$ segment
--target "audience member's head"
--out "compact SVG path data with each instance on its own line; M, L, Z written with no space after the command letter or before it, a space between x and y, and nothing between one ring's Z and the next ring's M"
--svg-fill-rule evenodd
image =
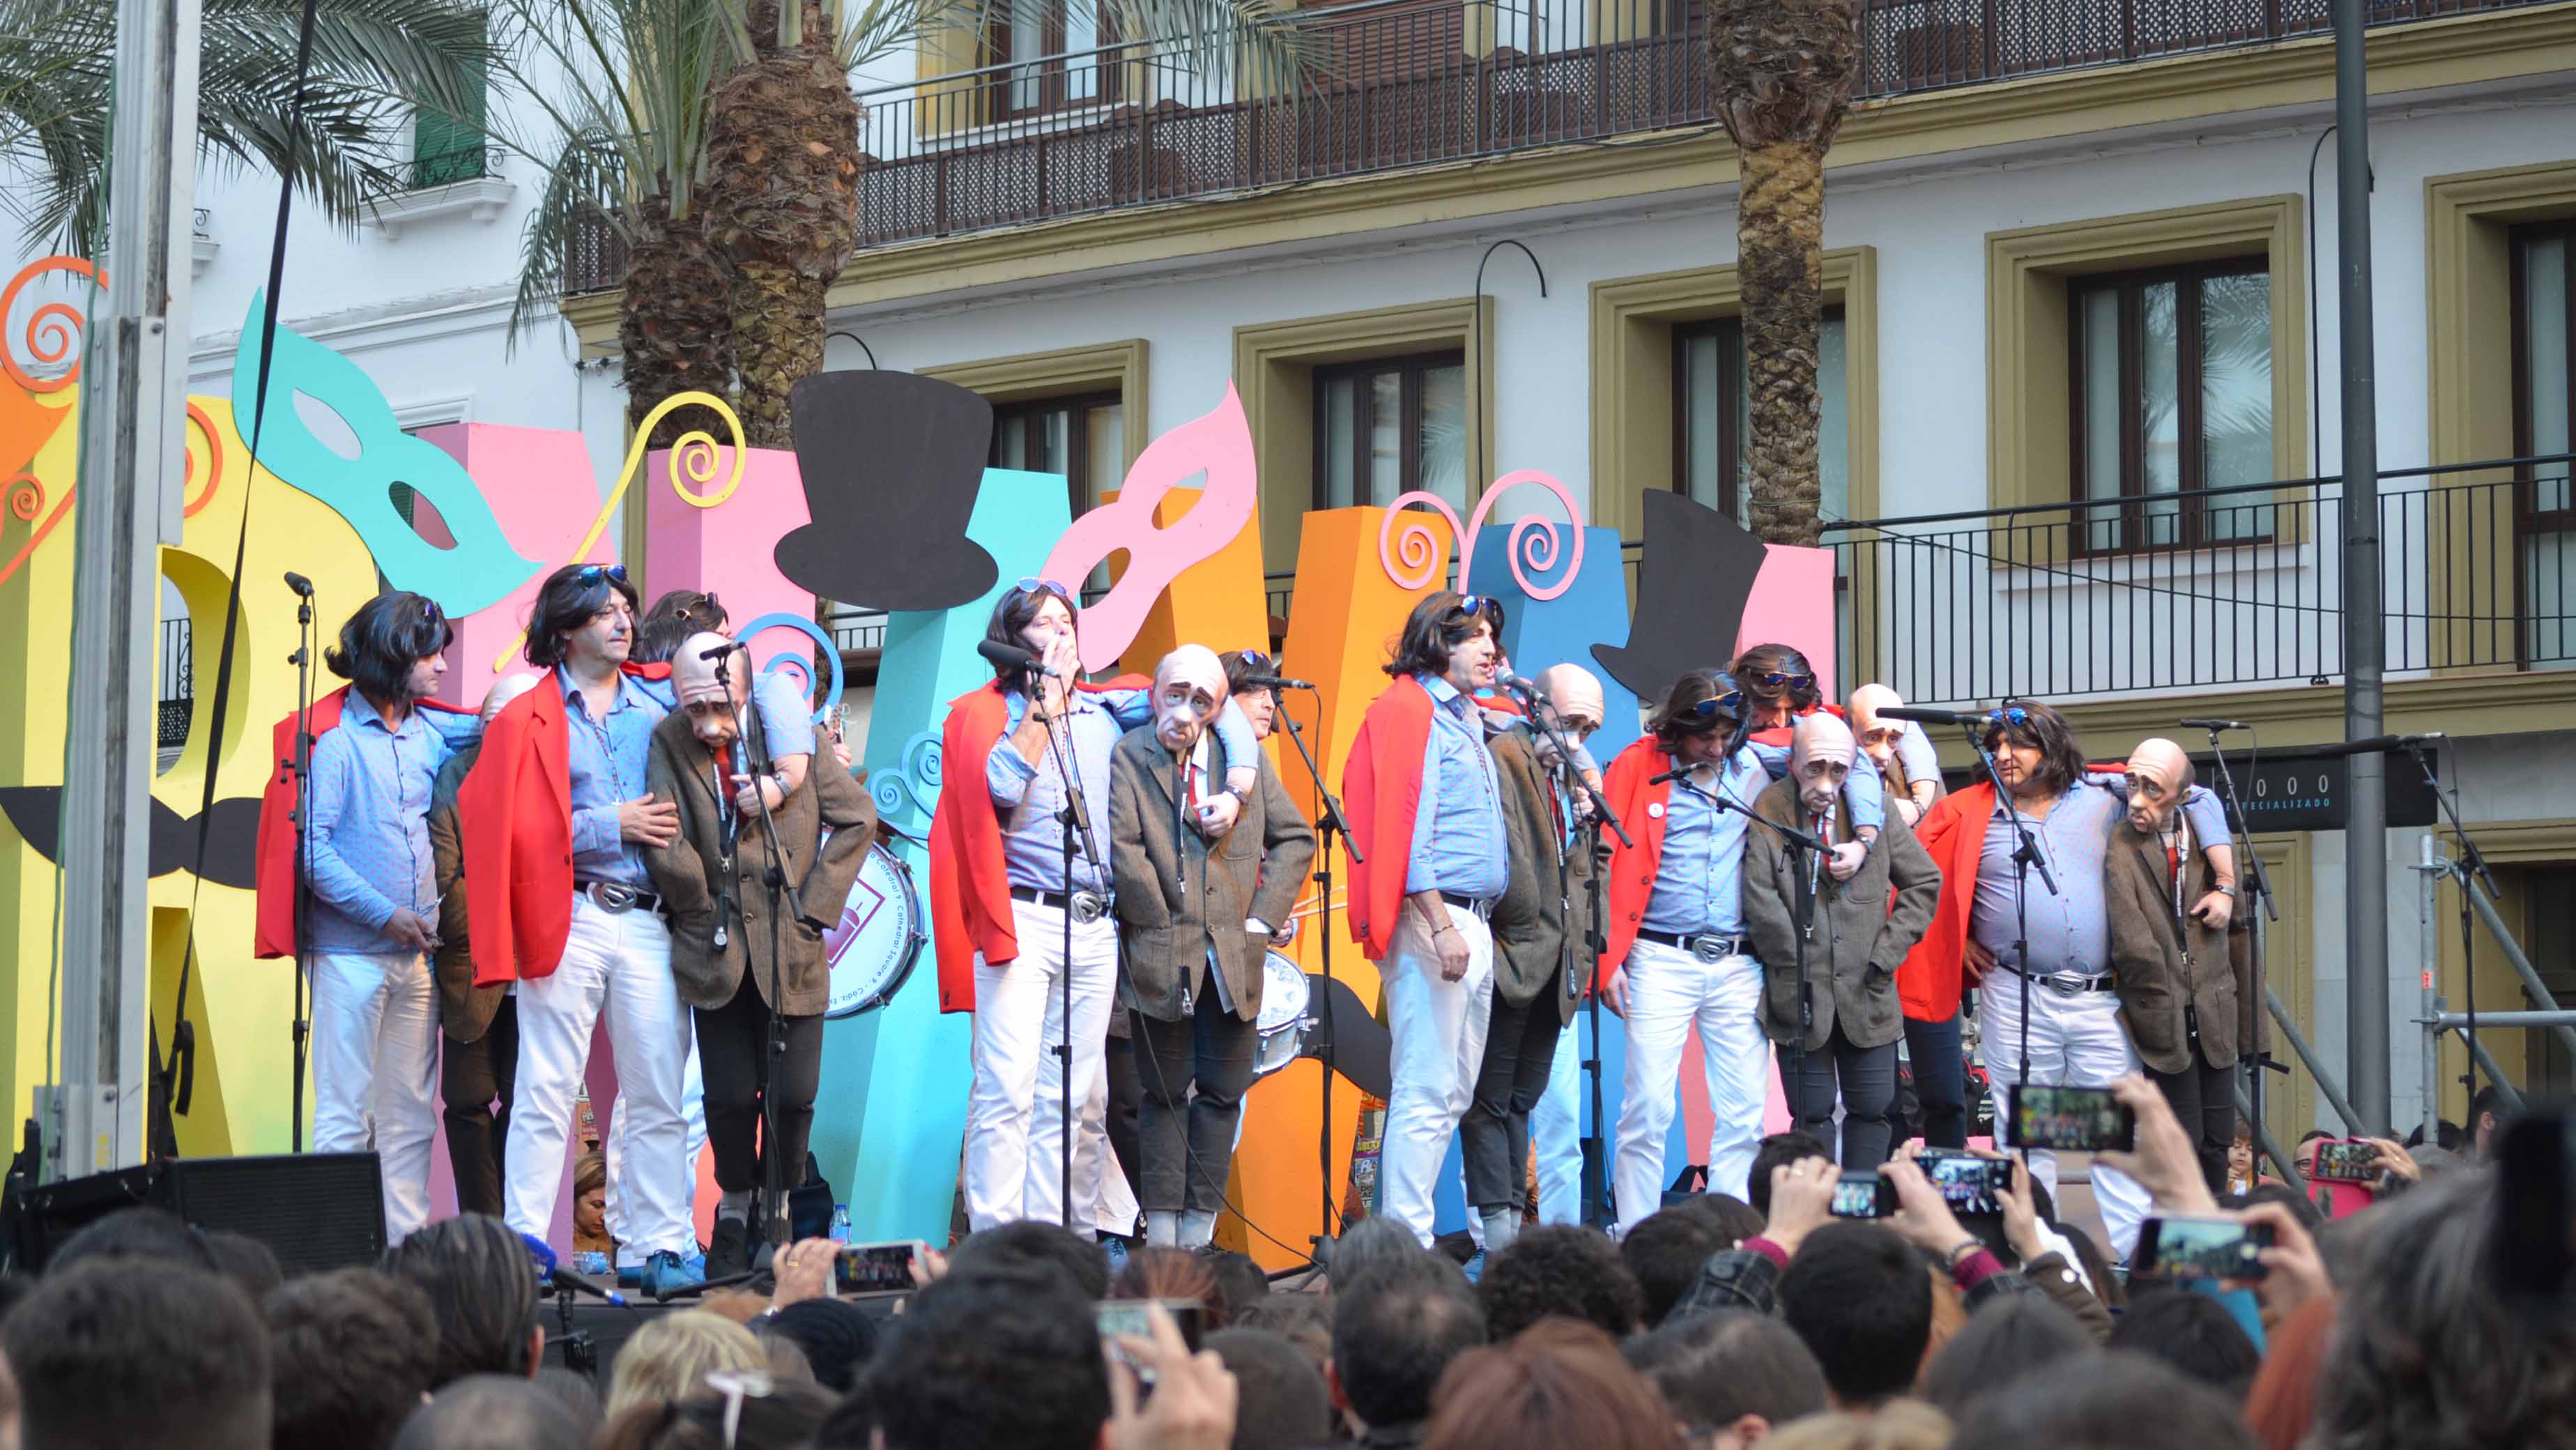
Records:
M776 1331L772 1317L762 1315L745 1324L764 1355L767 1375L773 1382L815 1385L817 1380L810 1361L797 1341Z
M2045 1297L2027 1294L2010 1296L1983 1308L1933 1356L1921 1382L1921 1397L1953 1417L1959 1417L1976 1398L2011 1385L2029 1375L2049 1370L2061 1361L2083 1359L2096 1353L2099 1347L2091 1332L2071 1313Z
M1327 1286L1335 1291L1386 1261L1412 1257L1426 1252L1411 1230L1396 1220L1383 1216L1374 1216L1346 1226L1333 1243L1327 1269Z
M838 1404L837 1397L809 1382L781 1381L745 1371L736 1381L677 1401L650 1402L633 1406L614 1418L596 1440L592 1450L802 1450Z
M412 1285L371 1270L349 1268L284 1283L268 1297L264 1309L272 1346L273 1450L384 1450L429 1389L438 1346L437 1322L425 1295Z
M524 1375L470 1374L442 1387L405 1423L393 1450L586 1450L590 1437L557 1395L530 1382Z
M1488 1262L1476 1287L1492 1339L1506 1340L1543 1318L1562 1317L1591 1323L1616 1339L1635 1332L1644 1311L1643 1295L1618 1246L1596 1228L1548 1224L1530 1229Z
M0 1323L0 1343L20 1389L19 1442L26 1450L80 1450L183 1445L211 1450L266 1450L271 1428L271 1356L268 1335L248 1297L235 1284L203 1269L141 1256L96 1255L49 1274Z
M386 1251L378 1266L389 1276L410 1283L426 1295L438 1323L440 1345L433 1372L433 1388L472 1374L530 1375L543 1346L543 1330L537 1324L535 1266L526 1243L497 1218L479 1214L464 1214L425 1226Z
M1307 1355L1319 1374L1324 1373L1331 1360L1332 1301L1312 1294L1270 1294L1244 1310L1231 1327L1261 1329L1281 1335Z
M612 1378L605 1408L612 1425L632 1406L653 1401L684 1400L704 1392L706 1375L711 1371L767 1370L769 1360L756 1339L741 1325L701 1310L682 1310L649 1320L626 1342L612 1363Z
M2330 1450L2450 1450L2454 1447L2552 1444L2576 1441L2576 1315L2520 1312L2497 1293L2488 1259L2497 1185L2494 1174L2464 1173L2353 1217L2379 1220L2363 1239L2358 1269L2343 1286L2343 1311L2319 1386L2316 1442Z
M1673 1424L1655 1392L1620 1356L1612 1337L1588 1324L1554 1321L1533 1328L1509 1342L1467 1351L1443 1373L1421 1441L1426 1450L1672 1450Z
M1201 1251L1214 1273L1222 1300L1226 1325L1241 1324L1241 1315L1253 1305L1268 1298L1271 1290L1267 1275L1258 1262L1249 1255L1232 1251Z
M1331 1377L1339 1402L1362 1427L1385 1427L1422 1421L1430 1414L1433 1392L1452 1359L1488 1341L1486 1315L1456 1264L1417 1250L1412 1256L1384 1263L1336 1288L1334 1299Z
M90 1259L142 1259L170 1262L210 1272L223 1272L204 1236L173 1213L157 1207L136 1206L117 1210L92 1221L55 1248L45 1267L51 1273Z
M2327 1221L2324 1211L2297 1190L2284 1183L2264 1180L2242 1194L2231 1194L2221 1200L2221 1207L2229 1209L2241 1209L2264 1203L2277 1203L2290 1211L2299 1221L2302 1227L2312 1234Z
M1807 1419L1762 1442L1767 1450L1946 1450L1952 1443L1953 1428L1948 1418L1935 1408L1915 1401L1892 1401L1871 1414L1833 1413Z
M2233 1405L2223 1396L2159 1362L2131 1352L2113 1352L2093 1361L2084 1375L2034 1376L2010 1394L1987 1395L1974 1401L1960 1421L1950 1450L2030 1450L2034 1447L2080 1447L2084 1450L2254 1450L2255 1442Z
M1323 1377L1305 1351L1281 1335L1264 1330L1235 1327L1207 1335L1204 1347L1219 1353L1238 1385L1236 1426L1230 1450L1312 1450L1333 1438L1330 1395Z
M1814 1356L1794 1332L1773 1318L1746 1310L1685 1312L1626 1344L1625 1357L1659 1392L1672 1417L1694 1446L1718 1450L1742 1450L1789 1421L1823 1412L1827 1403L1826 1384Z
M1110 1408L1108 1380L1091 1300L1067 1287L1059 1270L1035 1269L948 1277L922 1291L890 1330L852 1396L827 1420L816 1438L817 1450L866 1450L872 1427L882 1432L881 1450L973 1450L1010 1445L1015 1450L1094 1450Z
M1058 1274L1064 1284L1084 1300L1095 1301L1108 1297L1110 1275L1106 1255L1098 1243L1055 1225L1028 1218L972 1233L950 1253L949 1274L953 1277L995 1270L1035 1270Z
M2245 1418L2266 1450L2301 1450L2316 1420L2318 1388L2337 1315L2337 1300L2327 1295L2310 1299L2276 1325L2268 1327L2263 1363L2246 1397Z
M259 1240L233 1230L212 1230L203 1234L204 1244L219 1273L232 1280L247 1293L255 1304L264 1303L269 1295L286 1281L275 1251Z
M1617 1247L1641 1292L1643 1322L1649 1326L1660 1324L1694 1285L1709 1255L1734 1246L1707 1216L1671 1207L1637 1221Z
M2143 1353L2240 1402L2261 1362L2261 1354L2231 1313L2215 1299L2205 1294L2177 1289L2162 1289L2141 1293L2117 1321L2108 1347Z
M1174 1247L1149 1247L1132 1252L1127 1263L1113 1281L1110 1296L1116 1299L1190 1301L1202 1306L1202 1329L1213 1330L1228 1326L1224 1301L1213 1266L1204 1255Z
M2489 1082L2478 1089L2470 1104L2465 1150L2467 1156L2482 1161L2492 1159L2497 1151L2503 1129L2512 1116L2506 1107L2503 1092L2495 1082Z
M1963 1296L1950 1273L1937 1263L1924 1262L1923 1273L1930 1292L1931 1315L1924 1347L1918 1362L1915 1378L1919 1383L1922 1372L1950 1339L1965 1328L1968 1318Z
M540 1366L531 1383L552 1398L570 1414L579 1429L582 1444L589 1445L604 1423L604 1406L596 1376L557 1365Z
M1913 1381L1931 1332L1932 1292L1920 1255L1893 1232L1873 1224L1836 1221L1811 1232L1779 1278L1777 1294L1781 1316L1815 1354L1838 1407L1866 1408L1905 1392Z
M1811 1133L1795 1129L1765 1136L1759 1143L1749 1172L1747 1199L1752 1210L1768 1219L1772 1171L1779 1167L1809 1158L1832 1158L1832 1153L1820 1138Z
M879 1323L853 1303L830 1298L800 1300L781 1309L764 1321L770 1332L794 1341L804 1352L818 1384L836 1394L849 1394L880 1341Z
M1732 1247L1761 1234L1766 1216L1745 1200L1728 1194L1712 1192L1688 1196L1677 1203L1670 1210L1701 1219L1709 1223L1725 1241L1724 1247Z

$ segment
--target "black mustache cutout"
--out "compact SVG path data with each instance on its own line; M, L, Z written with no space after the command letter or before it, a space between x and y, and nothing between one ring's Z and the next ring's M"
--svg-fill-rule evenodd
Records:
M248 891L256 885L257 830L261 803L257 796L217 800L210 813L204 881ZM59 866L61 785L0 787L0 809L27 844L49 863ZM148 848L149 874L154 878L189 869L195 849L198 818L183 816L156 798L151 801Z

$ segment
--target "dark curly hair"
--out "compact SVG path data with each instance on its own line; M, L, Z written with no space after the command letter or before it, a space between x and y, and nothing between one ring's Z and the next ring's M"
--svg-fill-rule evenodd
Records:
M1079 615L1072 599L1045 588L1025 589L1016 586L1004 592L996 602L988 622L986 640L1017 650L1029 648L1024 633L1050 598L1064 604L1069 614ZM992 667L996 679L1008 679L1017 673L1014 669L995 663Z
M1490 596L1468 596L1444 589L1427 596L1410 612L1383 668L1388 675L1398 678L1416 674L1445 675L1452 651L1471 638L1478 622L1488 623L1499 646L1506 616L1501 602Z
M694 590L672 590L659 597L638 622L631 658L638 663L657 663L671 660L689 637L700 632L725 633L730 616L713 593Z
M372 703L410 702L405 692L410 671L422 660L443 653L455 635L441 607L427 597L406 591L390 591L364 602L341 627L337 645L325 650L324 661L334 674L351 681Z
M541 587L531 615L524 652L530 662L544 670L560 665L567 659L565 637L584 626L608 608L612 595L625 598L630 611L641 611L640 594L619 568L614 575L601 566L569 564L550 572Z
M1619 1253L1642 1290L1643 1320L1649 1327L1662 1323L1688 1291L1698 1282L1703 1265L1714 1252L1733 1247L1733 1240L1721 1235L1713 1220L1670 1207L1640 1219L1619 1244Z
M1594 1324L1617 1339L1636 1332L1645 1310L1644 1294L1616 1244L1599 1230L1583 1226L1547 1225L1530 1229L1498 1255L1491 1256L1477 1287L1492 1336L1499 1343L1547 1317L1570 1318Z
M1766 643L1747 648L1730 667L1729 671L1751 700L1766 706L1786 705L1792 715L1816 709L1822 698L1818 674L1802 652L1786 644ZM1765 676L1775 673L1806 679L1803 689L1787 684L1777 687L1765 683Z
M1742 714L1720 709L1716 714L1703 716L1695 712L1702 701L1741 693L1734 678L1723 670L1692 670L1680 676L1648 719L1647 729L1668 752L1679 746L1685 737L1706 735L1722 729L1730 732L1742 725Z
M431 1383L433 1389L469 1375L485 1373L524 1377L529 1369L529 1352L537 1305L535 1268L527 1244L498 1218L470 1213L429 1224L385 1251L377 1267L388 1276L411 1284L426 1295L438 1325L438 1342Z
M1049 1274L992 1272L945 1279L916 1295L844 1406L825 1422L814 1441L825 1450L868 1445L868 1424L881 1433L885 1450L966 1450L1008 1445L1018 1450L1094 1450L1110 1410L1108 1379L1092 1304Z
M1227 1327L1229 1320L1226 1302L1214 1267L1207 1257L1195 1252L1174 1247L1157 1246L1134 1251L1112 1283L1111 1299L1193 1301L1201 1305L1203 1330L1212 1331Z
M1985 727L1984 742L1990 752L1998 750L2004 741L2041 750L2041 761L2032 783L2052 795L2062 794L2085 776L2086 764L2073 727L2057 710L2036 700L2005 700ZM2022 712L2019 722L2011 718L2014 711Z

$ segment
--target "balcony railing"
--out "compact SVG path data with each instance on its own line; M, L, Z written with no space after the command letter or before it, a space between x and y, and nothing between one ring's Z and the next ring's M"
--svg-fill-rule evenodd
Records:
M418 191L499 174L501 163L500 148L484 141L415 157L408 163L405 180L407 190Z
M176 750L186 744L193 713L193 660L191 620L180 618L160 622L160 654L157 667L156 696L156 745L161 750Z
M1366 0L1301 13L1300 73L1293 84L1256 61L1253 44L1239 38L1204 57L1132 41L1030 62L998 64L862 93L860 248L1164 202L1211 197L1714 123L1703 0ZM1860 0L1860 100L2298 38L2330 30L2330 0ZM564 286L571 294L618 286L625 256L604 221L592 220L569 248ZM2369 0L2371 22L2382 25L2511 8L2546 0Z
M2078 506L2060 505L1826 525L1843 581L1838 647L1852 680L1879 679L1915 705L1955 706L2019 696L2059 699L2337 684L2344 672L2343 488L2338 480L2310 480ZM2568 456L2385 474L2378 505L2386 669L2392 676L2446 670L2576 669L2576 528L2570 528Z

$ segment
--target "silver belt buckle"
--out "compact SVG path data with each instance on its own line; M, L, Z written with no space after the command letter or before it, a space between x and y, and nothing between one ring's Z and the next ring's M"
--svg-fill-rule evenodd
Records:
M1069 898L1071 915L1074 923L1088 925L1108 914L1110 907L1106 898L1090 890L1074 891Z
M614 913L622 913L633 909L640 897L632 888L609 882L591 882L586 888L593 901L604 909Z
M1688 946L1695 959L1702 964L1717 964L1733 953L1729 950L1732 944L1729 939L1712 934L1703 934L1688 939Z
M2040 979L2041 983L2061 995L2072 998L2083 995L2091 989L2093 979L2070 973L2054 973Z

